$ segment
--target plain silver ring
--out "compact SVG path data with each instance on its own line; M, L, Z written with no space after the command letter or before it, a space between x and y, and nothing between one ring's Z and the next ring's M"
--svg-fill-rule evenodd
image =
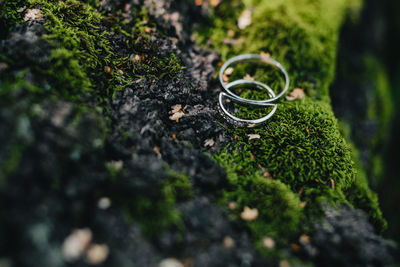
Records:
M234 57L225 62L221 68L219 74L219 79L221 84L225 91L233 97L249 104L256 105L263 105L267 103L271 103L279 99L285 94L289 87L290 81L289 76L286 70L280 63L273 59L269 57L263 55L255 54L243 54ZM225 84L223 79L224 73L229 66L236 63L245 62L251 62L253 61L259 61L278 67L283 73L285 77L285 85L283 90L277 95L269 99L265 100L252 100L243 98L237 95L230 90L229 84ZM237 81L233 82L234 83Z
M245 119L240 118L233 115L224 107L223 102L223 97L228 98L236 102L246 105L255 105L247 101L243 101L240 99L231 95L221 92L219 95L219 103L220 111L222 115L226 120L239 127L253 127L266 121L272 117L276 111L278 105L273 103L268 103L256 104L259 106L266 106L264 107L272 106L273 108L271 112L265 116L261 118L253 120ZM268 86L262 83L257 81L245 80L238 80L225 85L229 89L235 86L244 84L251 85L255 86L261 89L266 89L268 92L271 98L275 97L273 90Z

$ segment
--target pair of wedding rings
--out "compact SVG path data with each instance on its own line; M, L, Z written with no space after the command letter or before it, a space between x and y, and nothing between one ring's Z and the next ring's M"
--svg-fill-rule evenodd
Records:
M288 89L290 81L289 76L285 68L277 61L265 55L251 54L243 54L234 57L225 62L221 68L219 74L219 80L225 92L221 92L219 95L219 105L220 111L223 117L237 127L253 127L262 123L263 123L272 117L276 111L277 107L276 101L284 95ZM247 63L250 62L260 62L268 64L278 68L284 73L285 85L282 91L276 96L274 92L268 85L258 81L245 79L240 79L226 84L225 73L230 66L240 63ZM257 119L245 119L237 117L230 113L223 103L223 98L225 98L242 105L249 105L259 107L272 107L272 110L264 117ZM253 100L241 97L233 92L233 89L240 87L252 87L267 91L269 98L264 100Z

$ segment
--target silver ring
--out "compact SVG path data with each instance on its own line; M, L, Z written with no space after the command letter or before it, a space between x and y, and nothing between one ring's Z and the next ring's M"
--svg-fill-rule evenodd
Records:
M254 105L263 105L267 103L271 103L277 100L285 94L289 87L290 81L289 76L286 70L280 63L273 59L269 57L257 54L242 54L229 59L228 61L224 63L220 70L219 75L219 79L221 84L225 91L233 97L243 102ZM283 73L285 77L285 85L283 89L279 94L275 96L275 93L272 98L265 100L252 100L243 98L237 95L228 89L232 88L228 86L230 84L225 85L223 78L226 69L232 64L242 62L250 62L253 61L259 61L278 67Z
M239 118L233 115L224 107L223 102L223 97L226 97L236 102L246 105L255 105L247 101L243 101L240 99L231 95L221 92L219 95L219 103L220 111L222 115L226 120L239 127L253 127L258 124L260 124L266 121L273 116L277 108L277 104L269 103L256 104L259 106L266 106L264 107L272 106L273 108L271 112L265 116L261 118L253 120ZM238 80L225 85L229 89L238 85L252 85L257 87L261 89L266 89L268 92L270 97L272 98L276 97L273 91L269 86L257 81L245 80Z

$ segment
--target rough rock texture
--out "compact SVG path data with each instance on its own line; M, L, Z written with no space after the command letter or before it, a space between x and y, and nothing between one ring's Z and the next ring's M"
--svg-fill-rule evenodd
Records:
M99 262L104 266L156 266L165 259L176 258L186 266L272 266L289 262L295 265L319 265L328 262L341 262L345 255L351 257L351 262L377 266L391 263L390 249L394 246L377 236L365 216L350 208L341 208L337 211L327 206L325 215L311 208L303 214L299 196L286 184L277 179L261 180L236 163L235 170L211 155L220 155L227 145L237 142L237 136L219 123L220 118L215 108L218 89L214 76L220 59L214 50L205 50L194 43L190 31L192 24L212 12L204 2L199 6L186 1L94 1L1 1L1 33L0 52L0 193L0 266L87 266L93 263L86 243L81 240L71 246L67 241L73 240L73 229L89 229L91 244L104 244L109 250ZM260 208L260 218L253 224L239 220L242 206L249 199ZM308 232L318 253L307 254L307 248L300 248L296 239L301 232ZM314 224L322 215L340 242L352 249L343 251L323 225ZM259 246L266 228L273 234L277 244L269 249ZM241 184L250 176L257 182L252 192L243 187L235 188L234 180L239 176ZM369 253L379 252L380 256L366 259L364 253L348 253L364 249ZM305 195L334 194L310 187ZM317 102L313 115L318 119L326 114ZM348 232L358 228L357 239L365 242L354 242ZM26 18L31 9L38 9L42 16ZM234 195L236 203L227 203ZM339 220L350 216L349 222ZM298 107L297 103L291 106L293 111Z
M317 223L311 246L317 247L318 255L315 255L315 250L308 248L304 250L311 252L311 256L316 256L316 261L319 266L361 266L376 265L387 266L392 264L390 260L390 254L395 252L396 246L394 242L381 239L374 234L374 230L368 222L365 213L359 210L353 210L346 206L343 206L336 210L326 205L325 210L325 218L322 222ZM359 246L354 246L354 244L364 244Z

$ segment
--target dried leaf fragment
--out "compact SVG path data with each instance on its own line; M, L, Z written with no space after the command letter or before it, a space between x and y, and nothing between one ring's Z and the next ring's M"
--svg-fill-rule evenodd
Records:
M177 104L172 106L171 107L171 112L170 110L169 114L173 114L178 112L181 111L182 111L182 106L181 104Z
M271 57L270 53L266 52L262 52L264 51L260 52L260 55L263 56L270 58Z
M154 146L153 148L153 152L159 157L161 157L161 155L160 150L158 146Z
M103 263L107 258L109 254L109 249L107 245L103 244L92 244L88 249L86 255L86 260L89 264L96 265Z
M249 140L258 139L260 139L260 135L258 134L248 134Z
M180 118L182 118L184 114L184 109L183 111L182 106L181 104L177 104L173 106L171 106L171 111L168 113L173 115L169 117L170 120L174 120L178 123Z
M105 210L107 209L111 206L111 202L110 198L106 197L103 197L99 199L97 204L98 208L103 209L101 210Z
M234 37L235 33L235 31L231 29L230 28L227 32L227 35L230 37Z
M294 252L298 252L302 249L301 248L298 244L294 243L293 242L290 246L291 250Z
M223 241L223 247L226 248L231 248L235 246L235 241L232 237L228 236L226 236Z
M73 230L69 236L67 236L63 243L61 248L63 257L65 261L70 262L72 262L78 260L82 255L83 254L90 243L92 239L92 232L89 228L86 228L82 229L77 229Z
M330 180L330 184L332 189L335 190L335 183L333 179L331 177Z
M227 75L225 74L223 74L222 77L224 83L227 84L229 81L229 79Z
M119 161L110 161L106 163L106 165L108 168L112 168L113 169L117 172L118 172L122 169L124 164L122 160L117 160Z
M265 237L263 240L263 244L264 248L266 248L271 249L275 247L275 241L270 237Z
M40 9L27 9L27 10L24 17L24 21L28 21L37 19L41 19L43 16Z
M228 76L232 74L234 70L232 67L228 67L224 72L224 74Z
M204 145L204 147L208 147L206 146L211 147L215 144L215 143L213 139L206 139Z
M243 43L244 43L244 39L238 39L226 38L223 40L223 44L227 45L231 45L234 46L239 45Z
M304 245L309 244L310 242L310 236L306 235L307 234L302 234L299 239L299 242Z
M173 106L171 106L171 109L170 114L173 114L178 112L183 111L182 105L181 104L177 104Z
M297 99L301 99L305 98L305 96L304 89L300 88L297 88L293 90L289 95L290 96L286 96L286 99L289 101L293 101Z
M111 72L111 68L109 66L105 66L104 69L105 73L106 73L110 74Z
M184 265L178 260L174 258L167 258L163 260L159 263L158 267L184 267Z
M281 260L279 264L279 267L290 267L291 266L289 262L286 260Z
M255 80L251 75L247 74L242 78L245 80L254 81Z
M252 14L251 10L247 9L245 10L244 10L238 20L238 25L239 29L243 30L244 29L250 25L251 25L252 21L251 18Z
M252 221L256 220L259 214L257 209L256 208L252 209L250 207L246 206L245 206L243 211L240 216L241 218L242 219L246 221Z
M211 0L209 1L211 6L215 7L220 4L221 0Z
M150 33L151 32L151 28L147 26L144 28L144 29L146 33Z

